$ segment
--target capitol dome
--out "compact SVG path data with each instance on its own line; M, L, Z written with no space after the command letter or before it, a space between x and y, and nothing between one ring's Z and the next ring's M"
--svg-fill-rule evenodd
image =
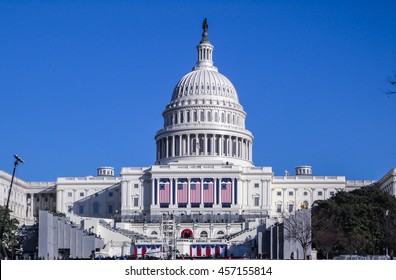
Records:
M220 73L214 65L212 56L214 47L209 41L207 32L208 26L205 18L202 37L197 47L198 55L198 61L192 71L183 76L175 86L170 103L166 107L163 113L164 123L164 128L158 131L155 138L157 143L157 164L179 163L188 161L196 163L221 163L245 165L252 165L252 146L253 136L245 127L246 114L238 99L237 91L229 79Z
M202 95L225 98L235 102L239 103L237 93L233 85L228 78L223 75L217 71L214 67L212 68L207 67L200 69L195 69L181 78L174 89L170 104L175 103L180 101L184 99L188 99L193 98L198 95Z

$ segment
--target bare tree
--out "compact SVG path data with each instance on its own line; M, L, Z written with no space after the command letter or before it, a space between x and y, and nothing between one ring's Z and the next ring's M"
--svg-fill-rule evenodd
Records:
M302 247L303 251L304 259L306 259L308 250L312 243L312 232L311 215L311 211L307 209L303 209L284 217L283 221L284 227L284 235L286 240L297 242Z

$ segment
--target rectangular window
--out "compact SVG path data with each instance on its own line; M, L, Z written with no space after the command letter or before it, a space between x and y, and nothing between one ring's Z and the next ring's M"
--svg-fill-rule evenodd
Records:
M259 183L255 183L254 186L255 188L259 188Z
M290 213L294 211L294 205L293 204L289 204L288 207L289 214Z
M79 214L83 214L84 212L84 205L79 205Z
M335 192L334 194L334 191L330 191L330 196L334 196Z
M281 204L277 204L277 213L281 213L282 207L282 205Z
M323 194L323 192L322 191L318 191L318 196L322 196Z
M281 196L282 194L279 190L277 193L277 196Z
M84 197L84 192L80 192L80 197Z
M293 191L289 191L289 196L293 196Z
M68 192L68 197L72 197L72 192Z
M139 184L134 184L134 188L139 188Z
M112 214L113 212L113 206L112 205L108 205L108 214Z
M138 207L139 205L139 199L140 198L136 197L133 199L133 203L134 207Z
M260 197L254 197L254 206L259 206L260 204Z
M113 192L109 192L108 195L109 197L113 197Z

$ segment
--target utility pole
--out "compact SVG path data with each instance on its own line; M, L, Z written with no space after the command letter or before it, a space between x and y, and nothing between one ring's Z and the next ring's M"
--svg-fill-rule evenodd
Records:
M14 165L9 191L5 209L4 210L3 220L1 229L0 234L0 239L1 245L0 243L1 248L0 255L0 259L6 259L7 257L6 250L5 252L5 247L3 243L3 238L5 227L8 212L10 197L11 193L14 179L15 175L16 169L19 163L24 163L24 161L20 156L16 155L14 155L15 160Z

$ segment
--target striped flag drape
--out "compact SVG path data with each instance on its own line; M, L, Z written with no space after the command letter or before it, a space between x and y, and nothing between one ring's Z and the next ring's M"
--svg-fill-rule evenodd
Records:
M177 202L180 203L187 204L188 202L188 184L187 180L183 180L179 179L177 185Z
M191 245L190 248L190 256L193 257L215 257L219 256L221 257L225 257L227 253L227 245L223 244L202 244L198 245Z
M203 188L203 201L204 203L213 204L214 202L214 186L212 178L210 181L204 181Z
M201 184L199 179L192 179L190 185L190 193L191 203L200 203L201 201Z
M221 202L224 203L232 203L232 188L231 179L223 179L223 180L221 183Z
M169 204L170 202L170 180L168 179L162 179L160 180L159 189L159 203L162 204Z

